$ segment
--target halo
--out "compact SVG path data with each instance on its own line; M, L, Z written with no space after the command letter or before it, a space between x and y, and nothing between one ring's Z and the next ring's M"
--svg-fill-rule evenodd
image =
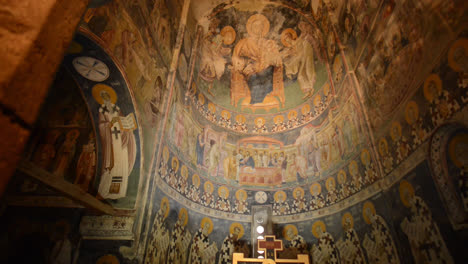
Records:
M356 161L354 160L352 161L351 161L348 167L349 171L351 176L356 176L358 173L358 166Z
M286 47L291 47L292 45L290 43L286 42L286 36L289 35L290 35L293 40L295 40L297 39L297 35L296 31L291 28L288 28L284 30L283 31L281 34L281 43Z
M385 138L381 138L381 140L379 142L379 152L381 156L385 156L388 151L388 144Z
M260 122L261 120L261 125L264 125L265 123L265 119L262 117L257 117L254 121L256 127L259 120Z
M173 157L172 160L171 165L175 172L177 172L179 167L179 162L177 158L178 157ZM174 164L175 161L175 166Z
M466 171L468 170L468 167L465 167L465 164L460 160L459 155L456 150L457 146L468 146L468 134L464 133L463 134L459 134L453 137L448 144L449 146L448 151L449 149L449 156L453 163L459 168ZM466 156L466 151L465 154Z
M329 177L326 181L326 189L329 191L333 190L332 189L333 186L333 189L335 189L336 183L334 178L333 177Z
M245 201L247 198L247 194L245 190L241 189L240 189L236 191L235 196L237 200L240 200L240 194L243 193L244 195L244 197L242 201Z
M229 196L229 190L226 186L222 186L218 188L218 193L219 197L221 197L225 199ZM221 192L223 190L225 190L225 195L223 196Z
M78 138L80 134L79 130L75 129L70 130L68 133L67 131L66 138L68 139L72 139L74 140Z
M244 233L244 228L242 224L235 222L231 224L230 227L229 232L230 230L230 234L233 234L236 227L240 229L240 231L238 235L237 240L241 239L243 237Z
M230 119L231 117L231 113L229 111L225 110L223 110L222 112L221 110L221 115L222 117L226 116L226 119Z
M372 223L371 222L366 213L367 208L369 208L374 216L376 213L375 208L372 202L368 201L366 201L363 206L363 217L366 223L368 224Z
M393 122L390 132L390 135L393 141L399 140L401 137L402 133L402 129L400 123L398 121L394 121L396 122ZM397 130L397 134L395 134L395 127Z
M214 190L213 184L209 181L206 181L204 184L204 190L206 193L209 185L211 187L209 193L212 194Z
M186 166L184 165L182 165L181 170L181 176L185 179L189 178L188 177L188 170Z
M310 112L310 106L309 104L305 104L301 109L301 113L304 115Z
M338 173L337 178L338 183L343 184L346 182L346 172L344 170L340 170Z
M209 102L211 103L208 103L208 109L211 111L209 112L215 113L216 111L216 107L213 103Z
M96 262L96 264L120 264L120 263L117 257L113 255L109 254L107 255L101 256Z
M192 177L192 185L196 186L198 188L200 185L200 179L198 175L199 174L194 174Z
M286 240L290 241L294 238L293 237L289 237L288 232L286 232L290 229L292 229L294 233L294 235L295 237L298 233L298 231L295 225L291 224L286 225L283 229L283 236Z
M468 56L468 39L464 38L457 40L451 47L448 53L448 63L451 68L456 72L462 72L463 70L459 64L454 60L454 54L457 49L461 47L464 48L465 54L465 56Z
M414 101L410 101L407 105L405 109L405 118L408 123L410 125L414 123L419 116L419 109L417 103ZM412 109L413 109L415 117L414 117L415 119L409 116L409 110Z
M207 217L204 217L201 222L201 228L203 228L206 223L209 223L210 225L210 229L209 227L208 234L210 234L212 232L213 228L213 223L211 219Z
M281 115L276 116L274 118L274 122L275 124L279 124L283 122L284 121L284 117Z
M409 207L410 207L410 201L408 201L404 195L404 191L407 190L411 196L412 197L413 197L415 192L413 186L408 181L404 180L401 180L399 188L400 198L404 206Z
M223 42L225 45L229 45L233 43L235 41L236 37L236 33L233 27L229 26L226 26L221 30L220 34L223 38Z
M298 187L294 189L293 192L293 196L296 200L297 198L297 191L300 191L301 195L300 193L301 197L299 198L303 198L304 196L304 190L300 187Z
M246 119L245 116L241 115L237 115L235 119L236 119L237 122L241 123L245 123Z
M160 204L160 208L163 208L163 205L166 205L164 213L164 219L168 216L170 207L170 205L167 197L163 197Z
M203 94L201 93L199 93L198 96L198 100L202 106L203 104L204 106L205 100L205 98Z
M435 96L429 88L429 86L431 82L435 82L436 88L439 93L442 91L442 81L439 76L438 74L431 74L425 81L423 90L424 96L429 102L432 102L433 101Z
M342 220L342 224L343 228L345 228L345 224L347 220L349 221L351 229L352 228L354 227L354 220L352 215L348 212L347 211L344 215L343 213Z
M318 226L320 226L322 230L322 232L326 232L326 227L323 221L319 220L320 221L316 221L312 226L312 231L313 235L317 238L319 238L319 236L316 230Z
M181 219L183 216L184 218L183 226L186 226L188 222L188 213L186 208L181 208L179 212L178 219Z
M310 188L310 193L313 195L317 195L321 193L321 185L319 183L315 183L311 185ZM317 193L314 193L314 187L317 186L318 188Z
M114 89L107 85L103 84L96 84L92 89L92 95L95 100L101 105L104 104L104 101L102 97L101 96L101 92L105 91L106 92L107 92L110 98L111 103L114 104L116 103L117 99L117 95Z
M333 66L333 70L335 74L336 73L341 70L342 65L341 61L341 57L340 56L336 56L334 60Z
M274 194L274 198L275 202L278 202L279 198L279 196L281 193L283 197L283 201L285 201L287 198L287 196L285 192L283 191L278 191Z
M319 105L321 101L321 96L318 94L314 97L313 102L314 106L319 106Z
M363 149L361 155L361 160L364 165L367 166L370 164L370 154L368 150L367 149Z
M258 21L262 22L263 27L260 38L261 37L265 37L268 33L270 28L270 23L266 17L264 15L260 14L253 14L248 20L246 24L247 34L248 32L249 36L255 36L252 29L253 24Z
M326 82L323 87L323 93L324 95L328 95L329 93L330 87L330 83L328 82Z
M163 159L165 162L166 164L169 158L169 151L167 146L164 146L163 153Z
M297 116L297 112L294 110L293 110L289 112L288 115L288 119L291 120L292 118L296 118Z

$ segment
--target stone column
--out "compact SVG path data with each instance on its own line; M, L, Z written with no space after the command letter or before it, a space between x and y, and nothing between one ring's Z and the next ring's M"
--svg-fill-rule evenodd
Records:
M57 69L63 58L65 52L72 39L77 26L88 5L88 0L24 0L18 1L0 0L0 134L1 138L0 143L0 194L1 196L19 160L25 144L38 114L40 107L54 78Z

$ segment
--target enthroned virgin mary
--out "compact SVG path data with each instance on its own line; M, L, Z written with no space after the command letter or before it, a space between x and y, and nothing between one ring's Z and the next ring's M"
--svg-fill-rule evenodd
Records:
M270 24L267 18L260 14L255 14L249 18L246 25L248 37L240 40L236 45L232 57L233 67L231 77L231 104L237 106L240 99L244 99L242 105L248 104L252 105L259 104L274 104L279 105L278 100L274 97L278 97L280 102L284 108L284 101L283 66L282 61L278 47L274 40L269 40L264 37L268 34L270 28Z

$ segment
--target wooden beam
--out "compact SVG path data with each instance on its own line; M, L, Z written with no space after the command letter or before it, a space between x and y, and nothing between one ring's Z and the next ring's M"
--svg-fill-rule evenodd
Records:
M114 208L109 205L104 203L75 185L64 180L36 166L30 162L26 161L22 161L18 167L18 170L39 181L56 190L75 201L85 206L86 207L94 209L106 214L111 215L115 214Z

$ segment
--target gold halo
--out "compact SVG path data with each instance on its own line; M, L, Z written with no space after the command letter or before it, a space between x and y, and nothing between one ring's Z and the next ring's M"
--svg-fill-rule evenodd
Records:
M237 200L240 200L240 194L243 193L244 195L244 197L242 201L245 201L247 198L247 194L245 190L241 189L240 189L236 191L235 196Z
M221 30L220 34L223 38L223 42L225 45L229 45L233 43L235 41L236 37L236 33L233 27L229 26L226 26Z
M330 83L328 82L324 84L323 89L323 93L324 95L328 95L330 90Z
M179 167L179 162L177 158L178 157L173 157L172 160L171 165L175 172L177 172ZM174 164L175 162L175 166Z
M297 112L294 110L293 110L289 112L288 115L288 119L290 120L297 117Z
M463 47L465 52L465 56L468 56L468 39L464 38L461 39L457 40L451 47L448 53L448 63L451 68L456 72L462 72L463 70L454 59L454 54L457 48Z
M347 211L344 215L343 213L342 220L342 227L345 228L346 219L347 220L349 220L351 228L355 227L354 226L354 220L352 215L348 212Z
M375 208L372 202L368 201L366 201L363 206L363 217L366 223L369 224L371 223L371 221L368 217L366 213L367 208L369 208L374 216L376 213Z
M186 226L188 222L188 213L186 208L181 208L179 212L178 219L181 219L183 216L184 218L183 226Z
M166 208L164 212L164 219L168 216L170 207L169 201L167 197L163 197L160 204L160 208L162 208L164 204L165 206L166 204Z
M348 166L349 172L351 176L356 176L358 173L358 167L357 162L353 160L353 162L352 160Z
M392 123L392 126L390 131L390 135L393 141L399 140L401 137L402 133L402 129L400 123L397 121L396 121ZM395 134L395 127L396 129L396 133L398 134Z
M448 145L449 145L449 156L453 163L459 168L466 171L468 170L468 167L465 167L465 164L459 159L459 155L456 151L456 147L461 145L464 146L468 146L468 134L464 133L463 134L459 134L453 137L450 141ZM465 154L466 156L466 151Z
M188 170L186 166L184 165L182 165L181 170L181 176L185 179L189 178L188 177Z
M204 217L201 222L200 227L203 228L205 224L205 223L209 223L210 225L210 229L209 227L208 234L210 234L212 232L213 228L213 223L211 219L207 217Z
M235 119L236 119L236 121L243 124L243 122L244 124L246 120L245 116L241 115L237 115Z
M227 110L223 110L222 112L221 110L221 116L227 118L225 119L230 119L231 117L231 113L228 111Z
M309 104L305 104L301 109L301 113L304 115L310 112L310 106Z
M198 188L200 185L200 178L198 174L194 174L192 177L192 185L196 186Z
M329 192L330 191L332 190L332 186L334 190L336 186L336 182L334 178L333 177L329 177L326 181L326 188Z
M419 116L419 109L417 103L414 101L410 101L407 105L405 109L405 118L408 123L410 125L414 123ZM412 108L415 113L415 118L413 121L412 117L409 116L409 112L410 108L411 110Z
M431 74L425 81L423 91L425 98L430 102L432 102L433 101L435 96L438 96L431 93L431 90L429 90L429 85L431 82L435 82L436 88L439 93L442 91L442 81L439 76L438 74Z
M301 197L299 198L303 198L304 196L304 190L300 187L296 187L293 191L293 196L296 200L297 198L297 191L301 191L300 192Z
M203 104L204 106L205 100L205 98L203 94L201 93L199 93L198 96L198 100L202 106Z
M235 222L231 224L230 227L229 232L230 230L230 234L233 234L236 227L240 229L240 231L238 235L237 240L241 239L243 237L244 233L244 228L242 224Z
M379 142L379 152L381 156L385 156L387 154L388 150L388 144L385 138L381 138L381 140Z
M117 100L117 95L114 89L107 85L103 84L96 84L92 89L92 95L95 100L100 104L104 104L104 102L101 96L101 92L107 92L110 97L110 100L112 104L115 104Z
M408 201L404 195L404 191L407 190L411 196L412 197L413 197L415 192L413 186L408 181L404 180L401 180L399 188L400 198L405 207L410 207L410 201Z
M215 113L216 111L216 107L213 103L209 102L211 103L208 103L208 109L209 109L211 113Z
M284 117L281 115L276 116L274 118L274 122L275 124L279 124L283 122L284 121Z
M261 120L261 125L264 125L265 123L265 119L262 117L257 117L254 121L256 127L259 120L260 122Z
M337 178L338 183L343 184L346 182L346 172L344 170L340 170L338 173Z
M286 42L286 36L289 34L293 40L295 40L297 39L297 35L296 31L291 28L288 28L284 30L283 31L281 34L281 43L286 47L291 47L292 45L290 43Z
M326 232L326 227L323 221L319 220L315 222L312 226L312 231L313 235L317 238L319 238L319 235L316 230L318 226L320 226L322 230L322 232Z
M218 193L219 197L221 197L225 199L229 196L229 190L226 186L222 186L218 188ZM223 196L221 192L223 190L225 190L225 195Z
M340 56L336 56L334 60L333 66L333 70L335 74L336 73L341 70L342 65L341 61L341 57Z
M120 264L120 263L117 257L113 255L109 254L107 255L101 256L96 262L96 264Z
M163 153L163 159L165 162L166 164L169 158L169 151L167 146L164 146Z
M209 193L212 194L214 190L213 184L209 181L206 181L204 184L204 191ZM209 192L207 191L208 187L209 186L210 186L210 190Z
M247 32L249 35L250 36L254 36L252 29L252 25L257 21L261 21L263 25L263 27L260 38L261 37L265 37L268 33L270 28L270 23L266 17L264 15L260 14L253 14L248 20L246 26Z
M368 150L367 149L363 149L361 155L361 160L364 165L367 166L370 164L370 154Z
M321 101L321 96L318 94L314 97L313 102L314 106L319 106L319 105Z
M317 195L321 193L321 185L319 183L315 183L311 185L310 188L310 193L313 195ZM318 189L316 194L315 192L314 194L314 187L316 187L316 185Z
M290 229L292 229L294 233L294 236L297 236L298 232L298 231L295 225L291 224L286 225L283 229L283 236L286 240L290 241L294 238L289 236L287 231Z
M281 193L283 197L283 201L285 201L287 198L287 196L285 192L283 191L278 191L274 194L274 198L275 202L278 202L279 196Z

